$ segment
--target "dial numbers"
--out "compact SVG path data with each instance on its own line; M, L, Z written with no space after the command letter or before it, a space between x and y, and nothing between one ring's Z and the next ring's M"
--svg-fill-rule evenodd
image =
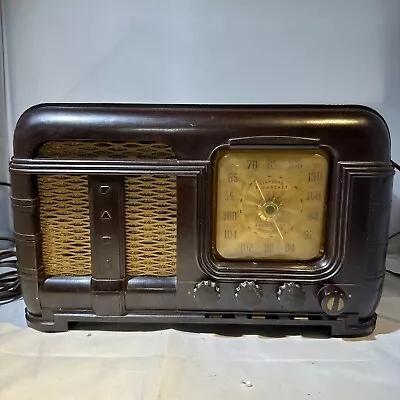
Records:
M325 153L306 150L231 150L218 157L216 165L217 171L215 235L214 239L215 249L221 257L231 260L284 260L307 261L321 256L322 252L328 170L328 161Z

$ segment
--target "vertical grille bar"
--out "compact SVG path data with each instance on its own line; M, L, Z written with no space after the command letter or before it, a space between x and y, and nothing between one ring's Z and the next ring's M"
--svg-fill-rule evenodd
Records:
M96 279L119 280L124 277L125 273L124 246L124 232L123 177L105 176L89 176L90 222L91 227L92 271L92 276Z
M124 251L124 233L123 176L88 176L90 207L92 262L92 306L97 315L121 315L125 312L124 279L125 272Z

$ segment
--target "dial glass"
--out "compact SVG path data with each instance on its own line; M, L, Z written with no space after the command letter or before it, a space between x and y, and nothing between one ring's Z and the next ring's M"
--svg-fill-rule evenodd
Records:
M218 257L229 260L268 260L307 261L322 257L324 250L324 226L326 207L326 195L328 175L328 157L324 152L312 150L230 150L222 153L216 160L216 209L214 247Z

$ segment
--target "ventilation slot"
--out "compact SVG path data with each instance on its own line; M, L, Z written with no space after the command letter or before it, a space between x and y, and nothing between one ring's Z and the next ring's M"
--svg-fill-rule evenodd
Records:
M171 276L176 275L176 215L177 211L176 192L176 177L168 175L141 175L125 178L125 212L126 258L126 276Z
M44 269L47 276L52 275L78 276L91 274L91 253L89 207L87 176L57 175L38 176L38 187L40 202L40 224L42 235L42 253Z

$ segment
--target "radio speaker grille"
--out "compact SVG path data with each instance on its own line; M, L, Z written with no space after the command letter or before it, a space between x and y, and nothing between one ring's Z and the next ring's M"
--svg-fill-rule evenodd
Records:
M106 158L121 159L176 159L175 154L169 146L163 143L138 141L139 142L95 141L80 142L74 141L51 141L45 143L39 148L38 155L39 158L64 158L77 159L81 158L90 159Z
M126 275L131 277L140 275L157 276L172 276L176 274L176 247L177 213L176 177L171 175L142 175L125 177L124 185L125 209L125 233ZM87 176L57 175L43 175L38 177L38 187L40 202L40 222L43 239L42 250L45 275L79 276L91 274L91 253L88 181ZM175 155L169 146L163 143L145 142L106 142L50 141L41 146L38 151L38 157L45 158L93 159L98 158L131 159L176 159Z
M176 204L176 177L167 175L160 176L150 175L141 175L125 178L125 223L126 245L126 272L128 276L148 275L157 276L170 276L176 274Z
M43 263L46 275L71 275L75 276L91 274L91 252L89 206L87 176L58 175L38 176L38 187L40 202L40 221L42 236L42 251Z

